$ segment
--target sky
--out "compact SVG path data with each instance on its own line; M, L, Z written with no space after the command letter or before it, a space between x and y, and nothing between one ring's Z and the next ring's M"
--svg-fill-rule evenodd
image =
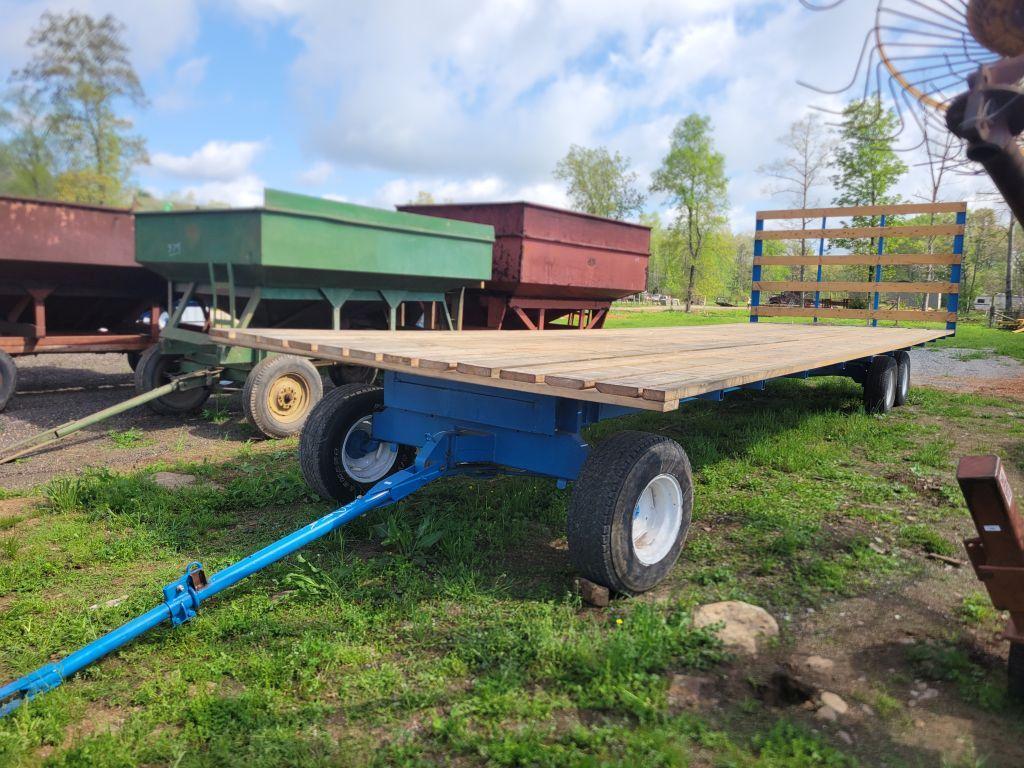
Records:
M726 156L731 222L736 230L750 230L756 209L791 207L789 200L771 196L759 167L782 154L777 139L812 107L841 108L844 96L824 96L797 84L800 79L833 89L849 80L874 11L874 0L848 0L833 11L813 13L794 0L378 0L369 3L347 0L0 0L0 73L23 64L28 54L25 41L42 12L75 9L97 15L112 13L126 25L125 37L149 100L147 109L130 112L137 131L146 138L151 162L135 170L138 183L151 192L243 206L259 204L264 186L384 207L410 201L421 189L442 200L525 200L562 206L569 202L551 170L572 144L603 146L629 157L644 186L666 152L673 124L692 111L711 116L717 148ZM908 200L925 191L928 177L917 156L907 156L912 171L899 189ZM950 186L946 197L972 196L979 183L967 180ZM663 199L652 197L647 208L671 215ZM829 203L831 189L817 189L818 202Z

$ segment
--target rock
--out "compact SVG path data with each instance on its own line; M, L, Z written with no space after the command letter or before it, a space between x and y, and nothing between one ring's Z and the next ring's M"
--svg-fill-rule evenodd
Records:
M778 624L772 616L762 608L740 601L726 601L699 606L694 612L694 625L699 628L717 624L723 625L715 631L717 636L728 650L756 656L758 652L758 640L776 637L779 633Z
M922 702L938 697L939 691L933 688L927 688L919 694L918 699L917 697L918 702Z
M870 706L866 704L861 704L861 708L864 714L868 716L874 716L875 712Z
M834 661L830 659L816 655L811 655L802 660L800 666L806 670L813 673L823 675L828 675L832 673L835 665Z
M181 473L169 472L158 472L153 475L153 481L159 486L169 490L175 490L179 488L190 486L196 483L197 479L194 475Z
M854 741L853 737L847 732L842 730L837 732L836 736L847 745L852 745Z
M610 594L608 588L597 584L581 577L576 580L579 593L582 599L587 603L595 607L603 608L608 606L610 601Z
M119 597L108 600L101 604L97 603L97 604L90 605L88 609L94 611L102 607L107 608L116 607L128 599L127 594Z
M821 701L823 705L828 707L840 715L846 714L849 708L846 702L839 696L833 692L823 691L820 696Z
M675 710L690 709L698 709L701 705L716 704L717 700L710 694L714 682L710 677L692 675L674 674L671 679L667 694L667 700L670 707Z
M817 718L825 721L834 722L839 718L835 710L825 704L818 708L815 714Z

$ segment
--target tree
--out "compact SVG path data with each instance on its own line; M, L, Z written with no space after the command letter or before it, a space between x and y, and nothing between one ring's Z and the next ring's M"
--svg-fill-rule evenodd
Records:
M638 175L630 170L630 161L617 151L612 156L606 147L588 148L573 144L564 158L558 162L553 172L554 178L567 184L569 198L574 209L590 214L618 219L628 218L639 213L645 202L644 194L637 186Z
M122 102L137 107L145 107L146 99L138 77L129 59L129 50L122 40L124 26L109 13L98 20L89 15L71 11L66 14L46 12L28 39L28 46L34 52L25 67L12 73L10 80L16 87L12 98L18 103L42 105L45 109L46 132L53 142L54 152L52 167L57 196L71 201L100 204L124 203L128 197L127 183L134 164L147 161L143 139L131 134L132 122L117 112Z
M679 121L672 132L669 150L652 179L651 191L665 193L678 212L674 227L682 233L688 265L685 310L691 311L698 268L707 248L709 235L720 229L725 221L724 213L727 207L727 184L724 155L715 150L711 133L710 118L692 113Z
M960 310L966 314L970 311L976 297L983 292L993 295L998 291L1001 278L1000 269L1004 260L1004 251L1006 247L1007 233L1005 226L998 218L994 209L985 207L973 210L967 223L963 261L963 270L960 293Z
M893 138L899 126L898 118L892 111L883 107L878 98L852 102L844 110L834 162L836 172L831 179L838 192L833 202L838 206L882 205L899 203L901 199L892 190L907 170L907 166L897 156L893 148Z
M9 194L28 197L47 198L55 196L56 188L54 175L55 159L54 141L49 129L44 107L38 98L31 98L27 93L15 93L9 99L11 109L0 112L0 124L11 134L11 138L0 147L0 189Z
M783 196L791 206L802 209L810 207L815 201L815 192L826 180L826 173L830 165L834 142L829 131L822 123L817 114L812 113L791 124L788 133L777 140L786 150L785 156L762 166L758 170L773 180L767 191L774 196ZM808 240L799 240L799 254L802 260L807 258ZM804 281L806 265L801 263L798 268L798 280ZM802 219L800 223L801 228L807 229L810 219Z

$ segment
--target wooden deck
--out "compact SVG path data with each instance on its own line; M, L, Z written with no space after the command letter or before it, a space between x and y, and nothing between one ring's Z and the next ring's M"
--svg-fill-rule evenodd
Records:
M221 343L356 364L443 379L662 411L676 409L680 399L915 346L951 334L943 330L763 323L743 323L706 326L580 331L340 331L261 329L211 329L210 336Z

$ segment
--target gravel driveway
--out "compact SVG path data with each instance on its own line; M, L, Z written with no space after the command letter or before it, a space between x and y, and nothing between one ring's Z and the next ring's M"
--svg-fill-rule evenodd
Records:
M183 419L159 416L143 406L102 422L30 456L12 463L0 465L0 487L25 488L41 483L58 474L73 474L88 466L101 466L123 469L149 465L159 460L170 461L211 459L237 450L237 442L259 437L243 418L237 396L222 395L207 402L210 409L217 401L226 405L227 421L219 425L199 415ZM17 358L19 377L18 391L0 416L0 450L22 439L126 400L134 395L133 374L123 354L55 354ZM140 440L126 447L119 446L108 434L112 431L121 432L135 427L143 433Z
M1024 399L1024 363L1010 357L994 355L983 350L958 349L926 347L911 351L912 384L959 391Z

